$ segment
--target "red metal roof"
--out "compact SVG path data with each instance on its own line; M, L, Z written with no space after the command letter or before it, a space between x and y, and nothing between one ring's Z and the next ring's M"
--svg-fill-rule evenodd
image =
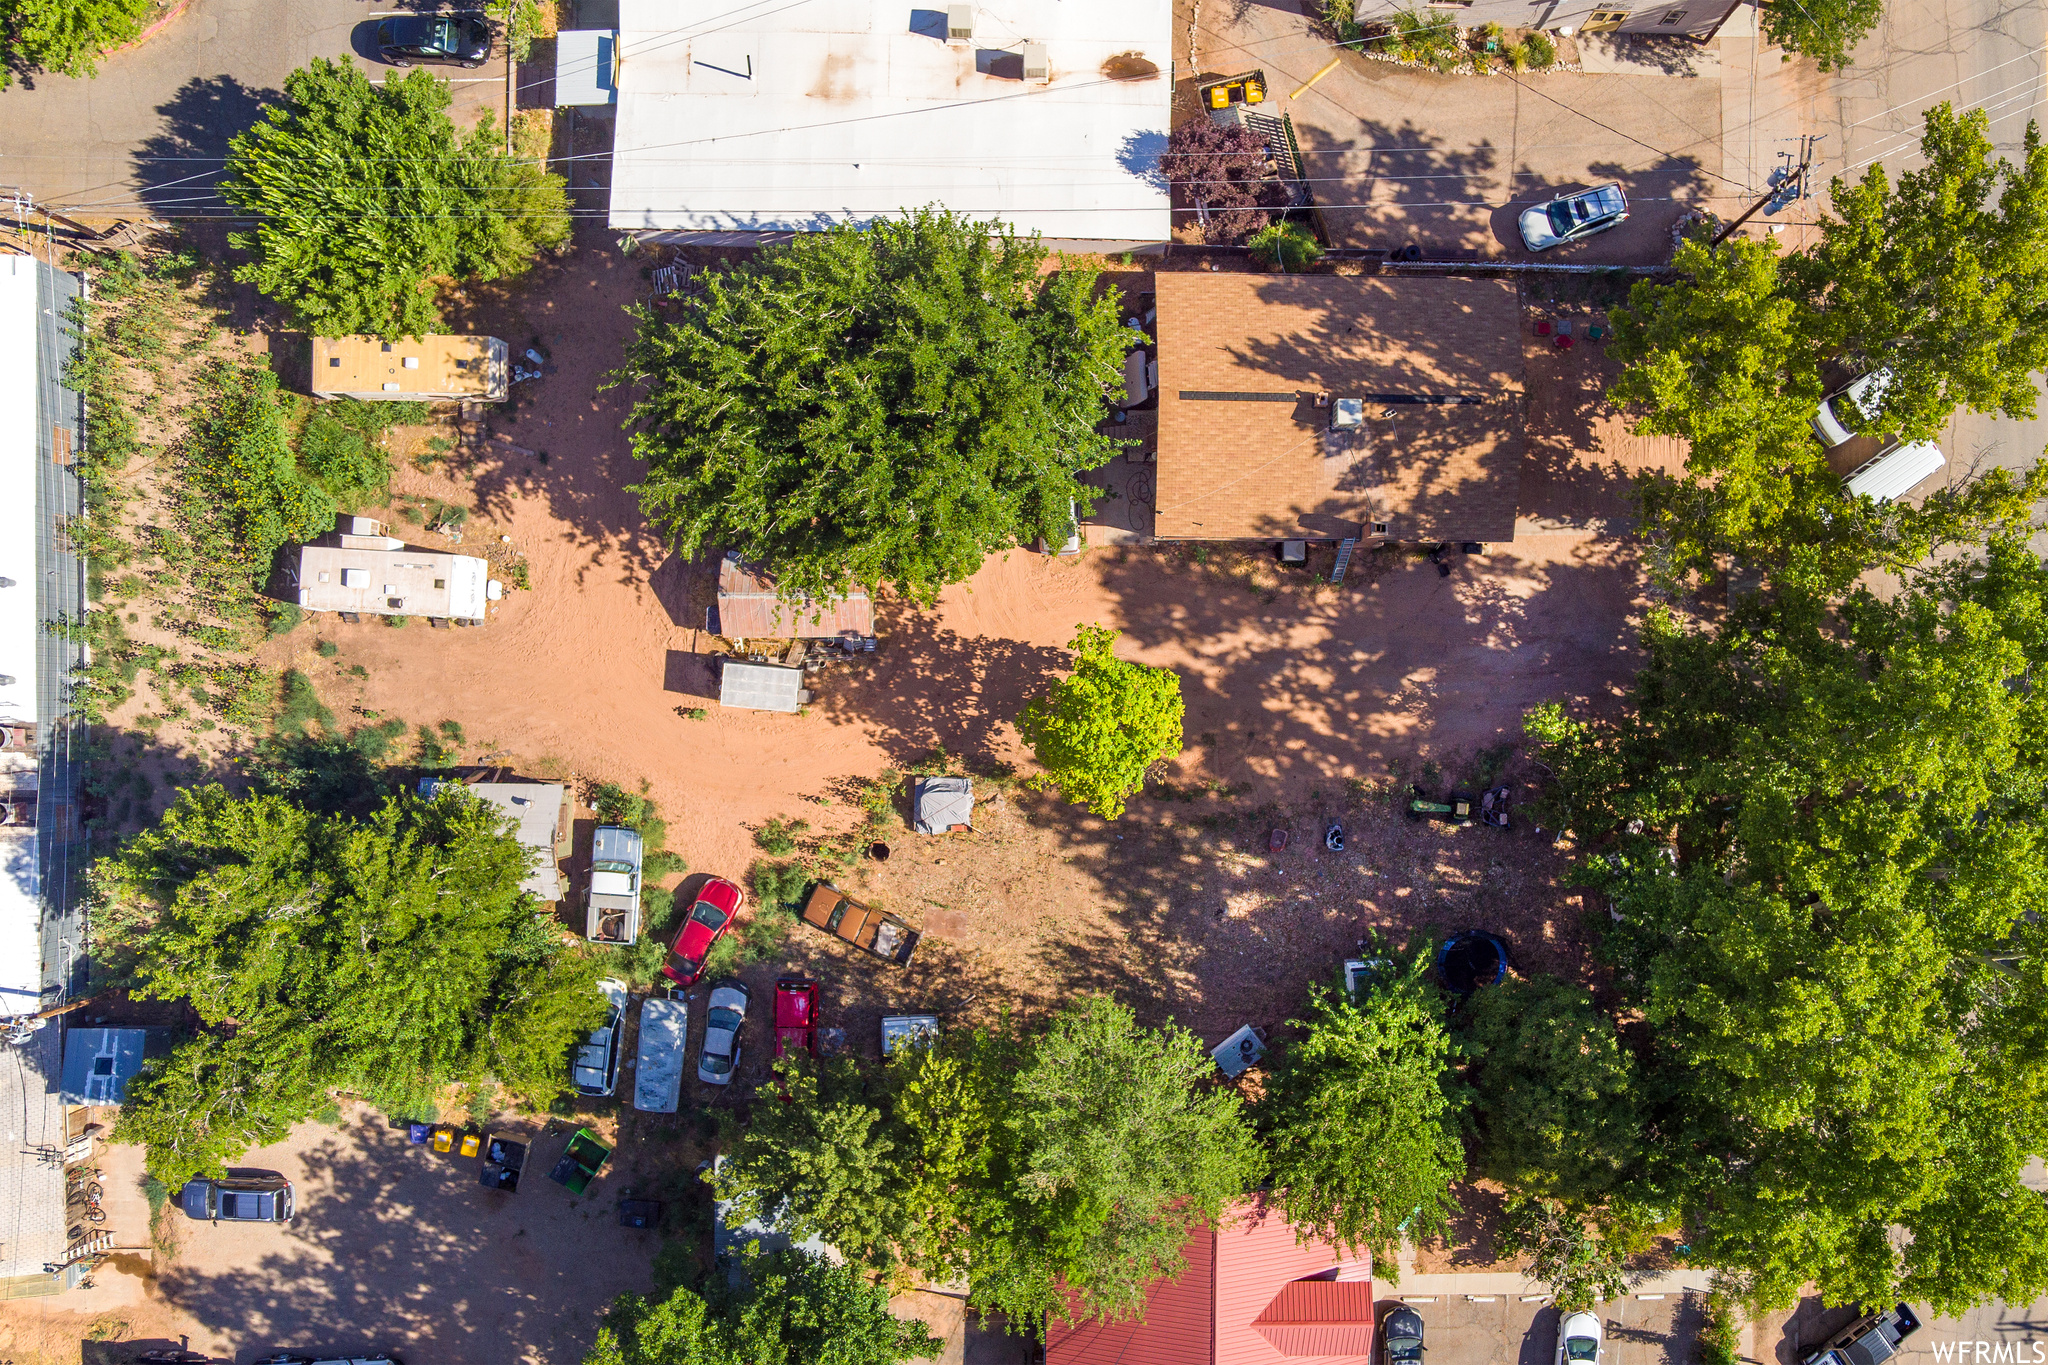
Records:
M1293 1226L1260 1199L1247 1200L1217 1229L1196 1234L1185 1247L1189 1270L1176 1279L1153 1284L1143 1323L1053 1323L1048 1329L1047 1365L1281 1365L1370 1365L1374 1290L1367 1262L1317 1240L1302 1245Z
M1214 1365L1212 1337L1214 1291L1215 1233L1202 1230L1191 1236L1183 1251L1188 1265L1178 1278L1153 1283L1142 1322L1107 1323L1091 1318L1070 1324L1054 1317L1048 1322L1046 1365Z
M874 634L872 601L866 591L856 586L846 594L817 601L786 602L779 599L772 578L746 568L734 557L721 560L716 603L717 622L714 633L733 639L831 638L846 635L868 636Z
M1374 1285L1369 1281L1297 1280L1284 1285L1252 1325L1282 1355L1289 1358L1369 1357L1374 1319Z

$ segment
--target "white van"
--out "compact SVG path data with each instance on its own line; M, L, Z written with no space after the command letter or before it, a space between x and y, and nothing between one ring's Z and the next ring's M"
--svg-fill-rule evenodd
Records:
M1844 490L1853 496L1868 496L1879 502L1892 501L1944 467L1946 457L1934 443L1881 441L1877 452L1844 475ZM1824 399L1810 424L1823 446L1832 451L1857 438L1848 418L1859 424L1868 420L1870 409L1878 405L1891 382L1891 371L1882 367L1858 379Z

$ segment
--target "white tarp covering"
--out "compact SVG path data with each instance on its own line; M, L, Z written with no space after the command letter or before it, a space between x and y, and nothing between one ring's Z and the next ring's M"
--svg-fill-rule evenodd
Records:
M38 325L57 325L38 311L36 263L29 257L0 255L0 576L12 584L0 588L0 721L38 721L36 691L37 672L36 553L39 540L36 523L36 479L38 408Z
M670 1114L677 1111L687 1043L687 1005L682 1001L651 996L641 1005L633 1103L636 1110Z
M996 0L976 5L972 40L949 45L945 4L866 0L622 0L610 223L619 230L812 231L840 221L862 222L928 203L1060 239L1141 244L1169 238L1171 198L1157 165L1170 125L1171 0ZM1048 81L1025 80L1025 45L1044 46Z

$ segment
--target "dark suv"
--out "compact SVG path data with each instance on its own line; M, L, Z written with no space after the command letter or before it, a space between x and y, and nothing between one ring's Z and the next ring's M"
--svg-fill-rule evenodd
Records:
M200 1221L249 1221L273 1223L288 1223L295 1213L295 1197L292 1182L276 1171L231 1167L224 1178L197 1177L187 1183L180 1192L179 1205L189 1218Z
M1920 1321L1908 1305L1901 1303L1890 1309L1861 1315L1819 1347L1801 1356L1801 1365L1882 1365L1897 1354L1902 1341L1920 1328Z
M474 69L482 66L491 54L492 37L489 25L481 14L433 14L389 17L377 26L376 39L381 58L392 65L403 67L419 63L452 64Z

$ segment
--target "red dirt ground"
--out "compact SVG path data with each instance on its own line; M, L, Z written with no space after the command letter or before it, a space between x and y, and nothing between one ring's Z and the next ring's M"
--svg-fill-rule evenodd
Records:
M463 548L526 562L533 589L510 593L484 628L445 631L318 618L265 648L265 663L304 669L345 722L354 708L415 723L457 720L470 738L462 759L540 775L648 786L692 875L744 877L763 821L801 815L822 830L850 824L846 781L925 764L938 746L979 773L1029 765L1011 721L1067 665L1066 643L1081 622L1120 628L1120 654L1179 673L1187 702L1187 749L1167 774L1171 792L1140 797L1114 826L1010 782L985 782L974 835L890 837L897 855L841 880L924 930L916 962L903 972L858 959L800 926L777 957L745 972L762 1006L776 974L800 968L824 980L827 1016L870 1053L879 1013L934 1007L953 1024L1015 1007L1028 1017L1085 990L1115 990L1154 1023L1172 1016L1211 1045L1244 1022L1278 1029L1368 928L1401 940L1477 924L1508 936L1519 967L1587 978L1578 899L1554 885L1560 856L1524 822L1512 832L1412 824L1397 813L1393 794L1415 780L1437 790L1499 769L1528 792L1533 770L1514 751L1524 711L1547 700L1604 705L1632 673L1634 625L1647 589L1620 516L1619 473L1596 463L1669 464L1673 450L1626 436L1596 405L1605 362L1591 345L1557 355L1530 338L1529 443L1517 540L1437 566L1399 551L1364 557L1339 588L1250 552L1110 547L1062 561L1019 551L997 556L928 611L881 603L878 652L827 669L806 715L720 711L702 632L707 575L665 552L625 488L640 475L621 430L628 394L600 390L630 325L619 309L645 288L639 263L592 242L508 295L473 295L475 314L453 323L548 348L555 370L467 441L454 473L421 474L401 457L396 491L471 505ZM172 1266L150 1292L122 1294L154 1331L203 1324L216 1306ZM416 1337L452 1346L466 1310L416 1284L401 1314ZM585 1314L638 1268L571 1267L568 1294ZM517 1345L563 1360L588 1333L552 1313ZM483 1247L452 1250L476 1284L513 1272L517 1259ZM293 1146L333 1141L369 1161L367 1133L315 1127ZM331 1216L403 1223L362 1180L362 1205ZM277 1302L246 1329L322 1326ZM1346 854L1325 854L1319 835L1334 816L1353 832ZM758 1081L767 1060L757 1035L743 1078ZM648 1139L628 1117L623 1163ZM1288 852L1265 852L1274 826L1292 830ZM191 778L227 769L188 755Z

